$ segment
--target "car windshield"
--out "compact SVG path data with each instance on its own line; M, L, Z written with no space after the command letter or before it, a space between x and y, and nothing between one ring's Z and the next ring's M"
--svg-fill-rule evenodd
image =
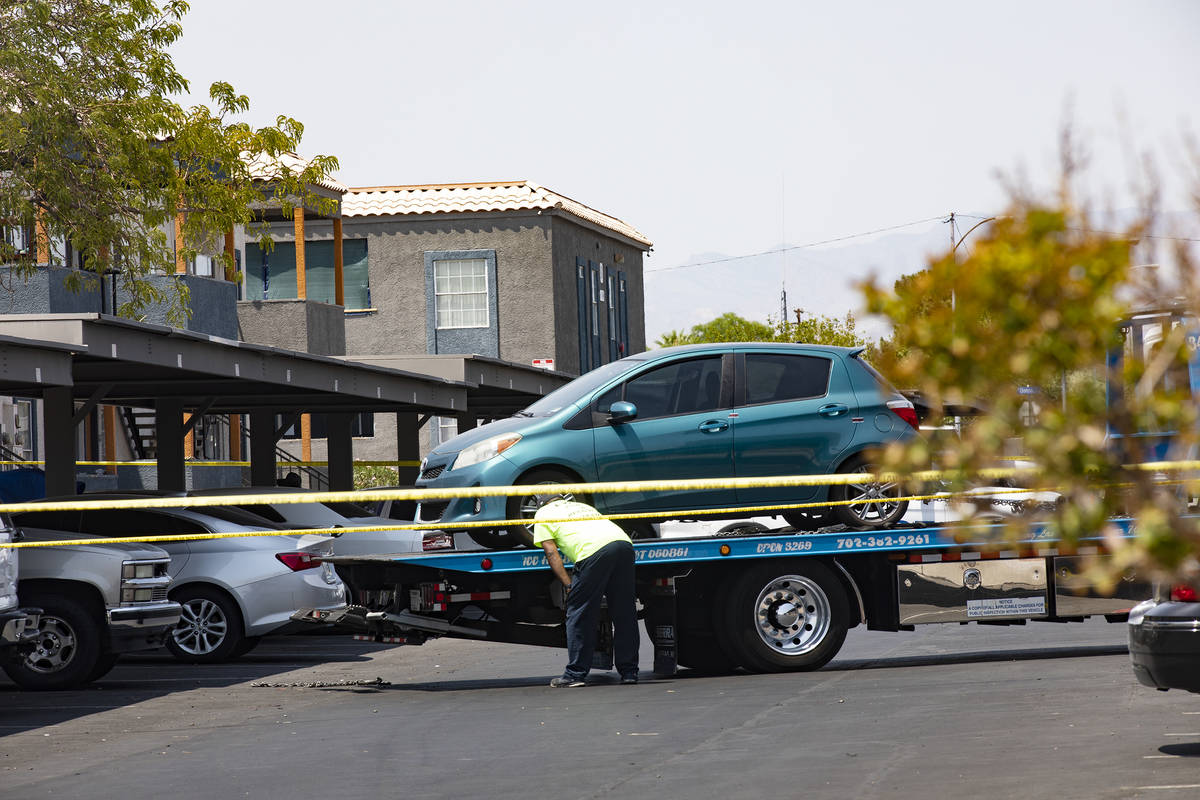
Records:
M646 359L642 357L629 357L594 369L545 396L516 415L526 417L547 417L567 406L575 403L612 379L622 374Z

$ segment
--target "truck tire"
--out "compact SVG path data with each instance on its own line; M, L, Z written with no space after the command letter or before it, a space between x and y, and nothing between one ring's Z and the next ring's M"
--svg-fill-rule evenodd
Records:
M806 671L820 668L837 654L848 630L849 608L845 591L840 581L827 567L817 561L805 560L763 564L730 576L718 592L714 605L714 628L722 649L750 672Z
M215 663L230 660L238 655L238 650L246 639L240 610L235 602L222 591L205 586L189 584L172 593L170 598L182 604L182 611L179 623L166 640L166 648L178 660L189 663Z
M584 494L575 495L543 490L543 491L508 497L506 511L506 519L532 519L541 504L538 498L550 495L591 505L591 496ZM540 469L529 473L517 481L517 485L546 486L564 483L576 483L581 482L566 473L553 469ZM529 547L533 546L532 525L511 526L507 531L512 538L510 546L523 545Z
M834 521L859 530L885 528L901 520L908 508L908 502L888 498L899 498L904 493L899 483L863 483L830 487L829 500L834 501L878 500L881 501L854 505L836 505L831 507ZM875 472L879 466L859 457L847 460L837 471L840 473Z
M21 598L23 602L42 609L37 648L23 660L3 664L4 671L17 685L29 690L58 690L76 687L101 676L92 674L97 671L103 657L101 643L105 633L103 624L94 609L78 598L68 595L31 593Z
M84 683L89 683L98 680L108 674L115 665L118 659L118 655L113 653L104 653L99 658Z

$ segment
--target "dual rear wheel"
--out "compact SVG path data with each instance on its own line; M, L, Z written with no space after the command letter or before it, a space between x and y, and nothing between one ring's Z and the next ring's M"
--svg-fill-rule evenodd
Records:
M703 637L680 648L680 660L684 665L707 672L726 672L738 665L751 672L805 671L818 669L834 657L842 645L850 625L850 605L845 587L829 567L815 560L763 564L728 576L715 593L712 612L712 640Z

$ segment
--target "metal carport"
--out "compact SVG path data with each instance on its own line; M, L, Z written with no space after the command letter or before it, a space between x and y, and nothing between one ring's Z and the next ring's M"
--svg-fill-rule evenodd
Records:
M330 488L349 489L353 486L351 426L354 414L365 411L417 414L459 415L468 409L468 384L453 380L231 340L93 313L0 316L0 394L43 398L47 493L73 494L75 477L75 426L99 403L155 409L158 440L157 464L159 489L184 489L184 414L250 413L251 482L257 485L274 482L276 413L327 412Z

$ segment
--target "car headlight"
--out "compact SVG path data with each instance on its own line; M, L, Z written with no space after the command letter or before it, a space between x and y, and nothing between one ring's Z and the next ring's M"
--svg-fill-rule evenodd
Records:
M450 469L458 469L487 461L501 454L513 446L522 438L520 434L514 433L509 433L486 439L468 447L460 452Z

